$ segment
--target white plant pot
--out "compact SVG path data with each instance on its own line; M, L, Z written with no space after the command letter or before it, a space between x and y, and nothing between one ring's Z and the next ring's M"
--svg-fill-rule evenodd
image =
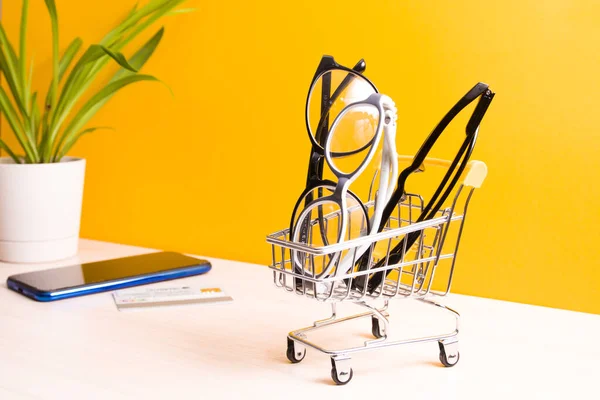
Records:
M85 160L71 157L64 157L60 163L42 164L15 164L11 158L3 157L0 160L0 260L5 262L24 263L48 262L73 257L77 253L85 171Z

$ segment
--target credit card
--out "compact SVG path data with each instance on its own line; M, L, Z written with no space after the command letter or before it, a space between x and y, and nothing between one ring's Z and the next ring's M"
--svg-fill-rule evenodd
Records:
M229 296L220 288L204 288L188 286L180 286L178 287L163 287L151 288L143 287L120 290L113 292L113 296L116 306L120 310L143 308L197 304L206 304L225 303L233 301L233 298Z

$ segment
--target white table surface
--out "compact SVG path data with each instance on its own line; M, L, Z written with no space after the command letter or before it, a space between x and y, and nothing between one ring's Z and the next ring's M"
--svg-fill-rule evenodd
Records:
M0 399L119 399L123 398L156 399L274 398L279 399L322 398L339 395L344 398L379 399L389 396L405 399L538 399L600 398L600 316L459 295L450 295L444 302L461 312L460 361L454 368L443 368L439 362L437 343L417 344L354 354L352 360L354 378L347 386L335 386L330 377L330 362L327 356L310 349L301 364L290 364L285 357L286 334L291 330L310 325L313 320L328 316L329 307L274 288L270 269L250 264L213 259L213 270L206 275L157 284L163 286L186 284L223 287L234 299L234 303L217 305L197 305L118 312L109 292L50 303L38 303L6 289L5 280L11 274L79 262L88 262L150 252L143 248L82 240L78 258L49 265L0 265ZM402 334L451 330L451 319L414 301L398 300L391 307L391 333ZM370 322L364 319L330 331L321 338L329 344L358 343L369 338ZM343 304L339 312L352 312L355 306Z

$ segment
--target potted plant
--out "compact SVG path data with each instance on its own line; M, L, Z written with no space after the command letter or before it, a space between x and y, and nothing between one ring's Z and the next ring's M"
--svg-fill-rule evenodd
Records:
M12 45L0 22L0 71L2 75L0 90L0 113L7 123L18 144L12 147L0 137L0 151L6 156L0 158L0 260L8 262L46 262L74 256L77 251L84 180L85 159L66 156L72 147L83 135L105 127L88 127L88 123L94 115L116 92L133 83L144 81L157 81L153 76L138 73L160 43L165 28L160 28L155 34L127 58L122 52L125 47L163 16L188 10L175 9L186 0L151 0L143 6L133 8L114 29L108 32L98 44L94 44L81 51L83 44L81 38L74 38L62 53L59 47L59 22L54 0L45 0L51 23L52 37L52 77L45 95L31 89L32 64L27 63L26 40L29 0L23 0L18 48ZM90 86L101 71L112 64L120 67L109 81L89 96Z

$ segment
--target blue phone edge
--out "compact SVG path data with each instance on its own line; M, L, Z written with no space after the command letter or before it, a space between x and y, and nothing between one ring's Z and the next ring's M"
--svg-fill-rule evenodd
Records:
M24 285L17 281L7 277L7 287L12 290L27 297L40 302L47 302L109 291L148 284L193 276L203 274L211 270L212 265L207 261L204 263L172 270L162 271L146 275L142 275L110 281L100 282L94 285L74 287L67 293L54 294L54 292L40 290ZM65 290L60 290L56 292L62 292Z

